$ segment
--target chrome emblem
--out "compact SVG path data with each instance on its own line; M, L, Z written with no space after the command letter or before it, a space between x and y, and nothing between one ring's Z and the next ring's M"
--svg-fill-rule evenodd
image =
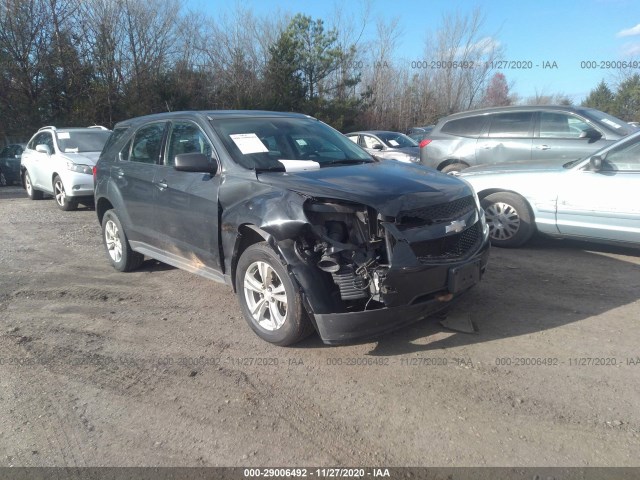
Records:
M466 221L465 220L461 220L461 221L456 220L451 222L451 224L446 226L445 229L445 233L449 233L452 232L457 233L461 232L465 229L466 225Z

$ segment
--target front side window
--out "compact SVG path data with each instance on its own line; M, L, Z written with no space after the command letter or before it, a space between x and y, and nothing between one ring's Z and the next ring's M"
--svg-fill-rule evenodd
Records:
M172 124L167 147L167 152L165 160L165 165L175 165L175 157L180 154L187 153L203 153L210 159L214 150L204 132L194 123L185 121L183 122L175 122Z
M525 137L529 136L531 121L533 116L533 112L510 112L506 113L493 114L489 132L489 137Z
M372 149L377 145L381 145L380 141L374 137L367 135L363 135L364 143L366 148Z
M163 134L165 126L165 122L160 122L141 127L136 133L133 140L131 150L128 157L129 161L134 162L154 164L158 162L160 155ZM125 160L122 154L120 159Z
M551 112L541 112L540 117L540 132L539 136L542 138L579 138L582 133L591 127L584 121L577 117L563 113Z
M54 149L53 140L51 133L47 132L42 132L35 136L33 140L29 143L28 148L35 151L37 145L47 145L49 148L51 153L54 153Z
M627 142L609 151L606 155L602 163L602 170L609 171L640 171L640 137L636 137L633 142Z

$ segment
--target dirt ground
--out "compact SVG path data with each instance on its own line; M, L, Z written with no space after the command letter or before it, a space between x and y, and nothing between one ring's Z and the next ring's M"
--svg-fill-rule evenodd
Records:
M373 341L340 347L324 346L316 335L291 348L275 347L258 339L246 325L231 288L149 260L139 271L126 274L115 271L106 260L95 212L90 208L61 213L52 200L30 201L20 187L0 187L0 466L639 466L640 421L640 250L537 238L526 248L515 250L493 249L487 276L451 313L451 326L474 326L475 334L449 330L432 318Z

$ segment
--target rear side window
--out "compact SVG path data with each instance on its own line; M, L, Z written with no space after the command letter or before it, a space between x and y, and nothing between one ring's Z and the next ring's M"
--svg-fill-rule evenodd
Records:
M453 135L473 137L478 136L482 133L483 128L486 118L485 114L481 116L476 116L452 120L444 124L440 132Z
M155 164L159 159L165 125L164 121L163 123L156 123L145 126L139 129L135 134L130 154L128 160L134 162Z
M491 123L489 133L489 137L526 137L531 136L530 133L531 122L533 117L533 112L511 112L507 113L501 113L492 115Z

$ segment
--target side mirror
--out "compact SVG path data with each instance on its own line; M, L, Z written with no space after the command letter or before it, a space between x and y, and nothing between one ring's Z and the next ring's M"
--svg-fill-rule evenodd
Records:
M51 155L51 151L48 145L42 144L38 144L36 147L36 151L42 153L44 153L48 155Z
M379 150L379 151L383 150L384 146L378 143L377 143L375 144L374 144L372 148L375 150Z
M586 138L594 140L596 140L602 137L602 134L597 130L593 128L586 128L588 129L582 131L579 136L579 138Z
M590 167L592 171L600 171L602 167L602 157L598 155L595 155L590 158Z
M217 164L211 161L209 157L205 154L195 152L197 153L186 153L175 155L175 162L174 166L175 170L180 171L202 173L208 173L212 175L215 175L217 171Z

